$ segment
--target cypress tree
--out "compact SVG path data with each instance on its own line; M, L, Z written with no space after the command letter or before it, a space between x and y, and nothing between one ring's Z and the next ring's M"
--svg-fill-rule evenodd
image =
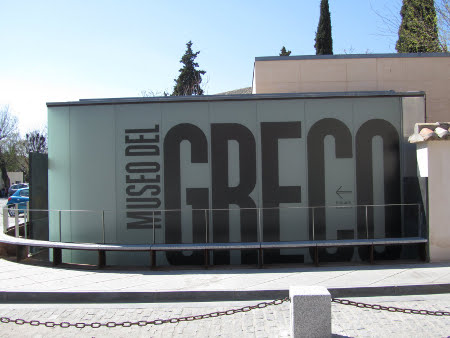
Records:
M398 40L396 44L396 49L398 53L410 53L433 52L440 52L442 51L439 44L438 35L437 19L434 0L403 0L403 4L400 12L402 19L398 34Z
M292 51L286 50L285 46L283 46L281 50L280 51L279 57L280 56L290 56L291 52Z
M202 81L202 77L207 71L196 69L200 66L194 61L200 52L198 51L194 53L192 50L192 42L190 41L186 44L187 48L185 53L182 57L180 61L183 65L183 67L179 69L180 74L179 74L178 78L174 80L175 84L172 96L193 95L203 95L203 90L200 86Z
M328 0L321 0L320 9L320 16L317 30L315 39L315 43L316 55L331 55L333 54L331 26L331 21Z

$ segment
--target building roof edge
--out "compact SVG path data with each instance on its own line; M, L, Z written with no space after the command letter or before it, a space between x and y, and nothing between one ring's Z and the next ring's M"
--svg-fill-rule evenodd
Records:
M255 62L262 61L281 61L304 60L312 60L335 59L350 59L373 58L408 58L431 57L450 57L450 53L446 52L447 53L391 53L369 54L349 54L327 55L309 55L287 56L273 56L255 57Z
M420 91L403 92L387 91L355 91L351 92L322 92L300 93L281 93L259 94L222 95L183 96L144 97L107 98L91 99L80 99L79 101L57 102L47 102L47 107L72 106L104 105L123 104L131 104L154 103L171 102L175 103L188 102L201 102L224 101L246 101L250 100L301 99L333 98L362 97L413 97L424 96L426 92Z

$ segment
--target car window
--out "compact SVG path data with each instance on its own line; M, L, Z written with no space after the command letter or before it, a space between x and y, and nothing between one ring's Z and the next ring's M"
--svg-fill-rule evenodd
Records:
M20 196L28 197L29 195L29 190L27 189L23 190L20 191Z

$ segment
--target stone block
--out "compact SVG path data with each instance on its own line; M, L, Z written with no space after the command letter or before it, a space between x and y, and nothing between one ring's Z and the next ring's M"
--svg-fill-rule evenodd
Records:
M329 292L325 287L317 286L295 286L290 288L291 307L291 311L290 315L291 319L291 337L331 337L331 296Z

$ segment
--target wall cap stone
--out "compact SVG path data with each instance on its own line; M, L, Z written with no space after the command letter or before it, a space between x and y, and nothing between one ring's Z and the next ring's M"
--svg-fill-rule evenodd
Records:
M434 141L450 140L450 122L436 122L434 123L416 123L414 129L414 134L408 138L409 143L418 143L430 141L436 140Z

